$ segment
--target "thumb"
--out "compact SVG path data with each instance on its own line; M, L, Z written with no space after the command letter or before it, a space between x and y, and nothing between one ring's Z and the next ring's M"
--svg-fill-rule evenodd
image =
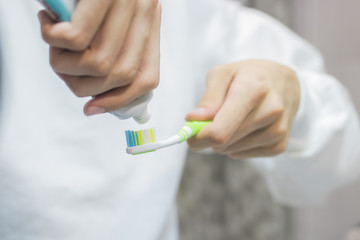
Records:
M210 70L207 75L205 92L199 103L197 108L193 110L186 115L186 121L193 121L197 120L200 121L209 120L213 120L213 119L225 100L229 87L232 81L232 73L228 67L224 66L217 66Z

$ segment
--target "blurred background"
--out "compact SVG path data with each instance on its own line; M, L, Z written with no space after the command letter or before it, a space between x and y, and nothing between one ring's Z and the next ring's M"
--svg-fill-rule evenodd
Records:
M263 181L256 171L245 161L234 161L218 155L202 156L195 153L189 153L178 198L180 229L180 240L221 240L312 240L347 240L347 232L360 222L360 181L336 192L321 206L308 208L294 209L279 205L272 200ZM360 0L242 0L243 4L263 11L278 19L314 45L321 51L325 59L328 72L338 78L349 90L358 109L360 109L360 95L358 94L360 73L360 28L358 24L360 20Z

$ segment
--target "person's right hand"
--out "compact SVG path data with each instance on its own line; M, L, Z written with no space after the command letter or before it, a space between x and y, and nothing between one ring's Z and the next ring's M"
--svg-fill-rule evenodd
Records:
M39 16L43 38L50 46L50 60L52 68L66 83L76 96L81 97L90 96L94 97L84 106L84 114L91 115L113 111L123 107L137 98L157 87L159 80L161 6L159 0L80 0L73 14L71 22L65 22L57 23L52 20L45 11L40 11Z

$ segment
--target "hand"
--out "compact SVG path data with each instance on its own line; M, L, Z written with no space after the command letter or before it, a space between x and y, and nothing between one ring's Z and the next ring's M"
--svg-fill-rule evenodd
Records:
M161 6L158 0L81 0L78 4L72 16L71 22L56 23L49 17L45 11L40 11L39 16L43 38L50 46L50 62L55 72L61 77L77 97L93 97L83 108L86 115L92 115L119 109L158 86L159 79Z
M220 154L227 155L231 158L238 159L254 157L267 157L277 155L285 151L293 122L300 102L300 89L297 77L294 71L287 67L270 61L254 60L249 60L236 63L218 66L208 72L206 90L199 104L198 108L188 114L185 119L189 121L200 120L213 120L213 122L205 127L195 136L187 141L192 149L199 150L210 147Z

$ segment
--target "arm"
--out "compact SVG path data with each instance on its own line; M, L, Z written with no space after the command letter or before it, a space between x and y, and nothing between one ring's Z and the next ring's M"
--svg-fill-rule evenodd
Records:
M264 174L268 185L274 197L281 202L296 205L318 203L335 190L354 180L360 176L359 148L357 144L360 140L359 118L353 103L347 91L338 80L326 73L322 57L317 50L280 24L264 14L251 10L247 10L251 22L255 17L258 22L257 29L269 28L264 38L268 40L270 46L279 46L273 48L274 61L278 61L289 66L296 71L301 88L301 101L293 125L287 148L285 153L272 158L252 160L261 170Z
M231 21L230 27L226 24L228 31L219 31L222 35L218 43L224 44L223 51L227 52L227 56L218 58L211 65L237 61L235 64L220 65L208 73L206 93L199 104L202 108L189 114L187 119L209 118L214 120L214 124L205 129L189 142L191 147L198 148L212 147L216 151L234 158L254 157L251 161L261 170L274 197L281 202L294 205L317 203L334 190L353 180L360 175L359 151L356 145L360 138L358 117L350 97L342 85L335 79L324 72L323 60L316 50L293 33L271 18L257 11L243 8L235 13L232 6L220 13L223 23ZM286 94L275 94L282 104L276 105L270 102L275 98L268 98L269 95L278 92L279 88L273 86L264 90L264 85L260 84L262 91L256 91L257 87L246 85L244 78L252 77L251 82L263 83L262 73L274 80L267 83L291 83ZM216 104L208 104L216 108L208 108L207 104L214 100L221 88L217 87L212 95L209 85L214 82L226 83L225 78L231 82L225 88L224 94ZM275 119L282 119L287 121L285 128L277 128ZM238 61L245 59L263 59L249 65L248 61ZM219 70L230 69L231 74L222 74ZM241 85L253 91L241 91ZM299 106L287 103L298 100ZM264 59L272 66L264 66ZM295 70L295 75L283 73L291 73L291 69ZM296 98L296 92L300 92L300 99ZM246 97L237 99L231 96L242 96ZM264 129L273 129L267 132L260 132ZM251 70L258 65L259 71ZM266 106L267 111L262 111L262 106ZM294 117L286 112L295 112ZM224 104L232 101L234 105ZM261 113L255 118L255 112ZM250 98L255 101L245 101ZM227 121L227 125L221 124ZM231 98L235 100L226 101ZM233 115L235 109L237 114ZM233 107L237 104L238 108Z
M358 114L346 89L335 79L329 75L311 70L298 70L299 81L301 85L302 97L300 107L294 120L291 134L286 151L282 154L268 159L261 158L252 160L264 174L268 185L275 198L281 202L294 205L319 203L335 190L354 180L360 176L359 149L357 145L360 139L360 134Z

